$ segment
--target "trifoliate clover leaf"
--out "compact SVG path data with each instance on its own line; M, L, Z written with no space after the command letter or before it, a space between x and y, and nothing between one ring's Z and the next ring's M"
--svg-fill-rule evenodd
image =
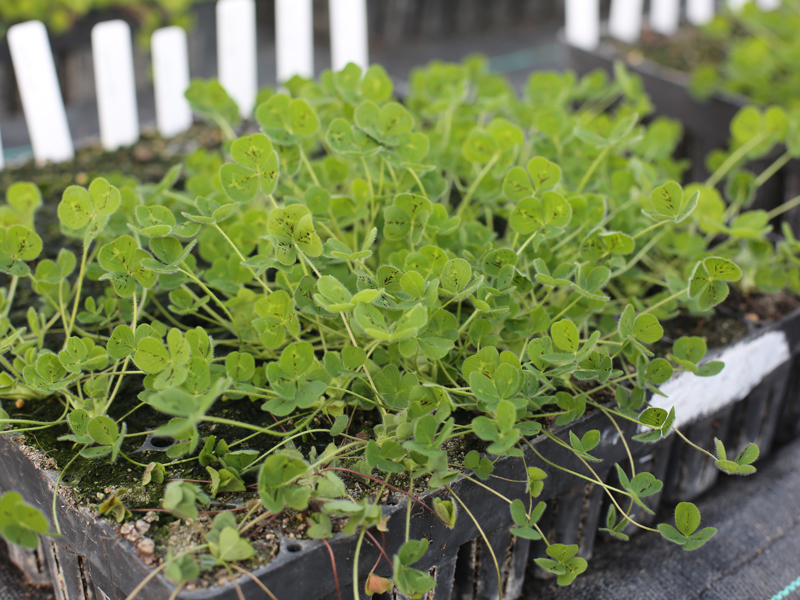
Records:
M319 129L319 120L316 113L304 99L292 99L284 94L275 94L257 108L256 117L265 134L276 144L292 146L300 144L304 139L316 134Z
M35 259L40 255L43 246L41 237L33 231L22 225L13 225L7 229L0 227L0 272L18 276L27 276L30 272L30 268L24 263Z
M83 238L85 246L96 238L106 225L110 217L120 207L121 197L119 190L102 178L97 178L91 184L88 190L79 186L70 186L65 189L58 207L58 219L67 232Z
M377 153L382 150L382 146L373 138L360 129L352 126L348 121L342 118L336 118L330 124L325 137L327 142L331 149L338 153L349 156L366 157Z
M48 534L49 524L44 514L36 508L24 502L23 498L19 493L11 491L5 493L0 499L0 534L7 541L18 546L32 550L37 548L39 544L38 534Z
M700 195L699 190L688 196L677 182L670 181L654 189L651 194L651 201L652 211L642 211L645 215L658 222L665 221L671 221L679 223L686 219L694 210L697 206Z
M571 584L575 579L579 575L585 571L588 565L587 560L576 556L579 549L578 545L551 544L546 550L547 555L552 559L539 558L535 559L536 563L547 572L557 575L557 583L561 586L566 586Z
M401 240L409 236L413 244L419 244L431 213L432 205L428 199L418 195L410 194L401 194L393 199L392 205L384 207L384 236L389 240Z
M205 225L212 225L222 222L231 216L240 208L236 202L221 203L217 201L200 196L195 200L196 212L181 212L183 216L193 222Z
M158 275L144 267L142 263L145 259L151 259L150 254L140 248L134 238L126 235L118 238L102 247L98 253L98 261L101 267L108 272L100 278L103 280L111 280L114 290L119 296L126 297L130 296L134 293L137 282L145 288L152 288L158 280Z
M357 127L382 145L392 147L398 145L401 140L399 136L412 131L414 126L414 120L411 114L400 104L396 102L390 102L380 107L375 102L367 100L358 105L354 113L354 119Z
M519 202L509 218L509 224L513 230L521 235L527 235L543 228L546 235L550 235L561 230L568 225L572 217L572 210L570 205L562 195L556 192L546 191L540 197L532 197L524 199Z
M255 134L239 138L231 144L231 155L235 163L227 163L220 168L220 181L227 196L236 202L247 202L253 199L260 188L261 192L267 196L274 192L278 182L279 160L270 140L264 134Z
M323 249L322 243L314 228L313 219L310 211L305 205L294 204L283 208L277 208L270 211L267 221L267 230L269 237L273 244L278 260L285 265L295 264L297 248L309 257L321 256Z
M520 167L514 167L507 173L503 183L503 192L510 201L516 202L554 188L561 181L561 170L559 166L543 157L534 157L527 163L527 170Z
M272 454L265 459L260 468L258 479L258 493L265 507L274 513L282 511L286 506L299 510L306 510L311 489L295 483L299 477L308 471L308 465L303 461L299 459L280 454Z
M759 447L754 443L748 444L738 455L735 459L729 460L727 456L725 447L722 441L715 438L715 442L718 459L715 463L718 468L724 472L734 475L749 475L756 472L756 468L751 465L759 458Z
M231 125L236 125L240 119L240 112L236 103L227 93L217 79L193 79L184 94L193 111L204 116L213 121L221 119Z
M701 521L700 513L694 504L687 502L680 502L675 509L675 521L677 529L671 525L662 523L656 527L664 538L683 547L687 551L696 550L706 543L717 532L716 528L710 527L697 531Z
M697 263L689 279L688 295L690 299L697 299L698 309L702 311L708 310L719 304L727 298L729 292L729 288L726 282L738 281L742 275L741 269L734 263L728 259L717 257L709 257Z

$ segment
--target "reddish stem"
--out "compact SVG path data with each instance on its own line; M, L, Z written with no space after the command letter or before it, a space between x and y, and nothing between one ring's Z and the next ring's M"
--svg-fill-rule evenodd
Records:
M435 511L418 498L405 491L390 484L384 480L368 475L359 472L351 469L340 467L330 467L320 470L320 472L333 471L340 471L363 477L386 486L387 487L410 498L432 513L441 524L450 527L447 523L443 521Z
M331 562L334 577L337 593L338 600L341 600L340 588L335 560L334 554L332 548L326 539L323 538L322 541L326 546L328 550Z
M391 567L393 566L392 562L389 558L385 552L383 545L379 544L375 537L367 529L366 534L379 551L380 553L390 566ZM377 566L380 559L380 555L378 560L373 568L373 572Z
M251 539L259 533L265 528L269 526L282 512L278 512L268 519L262 524L253 531L247 538Z

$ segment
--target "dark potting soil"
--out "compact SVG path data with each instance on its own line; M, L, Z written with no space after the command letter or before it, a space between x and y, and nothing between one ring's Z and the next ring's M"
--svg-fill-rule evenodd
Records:
M711 64L717 66L724 62L726 55L726 41L711 37L698 28L686 25L682 27L673 36L664 36L644 27L640 39L634 46L609 37L607 41L624 57L629 64L636 65L647 59L657 64L683 72L689 73L700 64Z
M197 123L185 132L172 139L166 139L154 134L144 134L138 143L112 152L107 152L97 145L78 150L73 160L67 162L38 165L33 161L0 171L0 194L4 195L8 187L16 182L27 181L35 183L42 192L44 206L57 205L64 190L70 185L86 186L96 177L114 177L124 181L137 181L141 183L153 183L159 181L173 165L198 148L214 149L220 147L222 140L218 127Z

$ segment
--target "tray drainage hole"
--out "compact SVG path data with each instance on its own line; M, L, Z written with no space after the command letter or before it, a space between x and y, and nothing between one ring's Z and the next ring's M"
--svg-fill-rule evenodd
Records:
M298 552L302 550L302 546L298 543L292 543L288 545L287 546L287 551L292 552Z
M167 448L172 446L175 442L174 438L168 437L161 437L155 436L151 438L150 442L154 447L159 448Z

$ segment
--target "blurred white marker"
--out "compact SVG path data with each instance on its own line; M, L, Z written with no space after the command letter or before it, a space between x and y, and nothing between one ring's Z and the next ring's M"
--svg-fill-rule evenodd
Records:
M609 18L609 32L612 37L627 43L634 43L639 39L641 32L643 8L643 0L612 0Z
M565 36L568 43L574 46L587 50L595 49L599 44L600 21L599 0L566 0L565 13Z
M13 64L35 159L40 162L51 161L59 162L73 159L74 150L48 37L45 27L40 21L30 21L10 27L7 35Z
M93 28L91 37L101 142L104 149L111 151L123 146L128 146L139 140L139 124L130 26L124 21L115 20L96 24Z
M649 21L651 28L656 32L668 36L674 34L678 29L680 18L680 4L679 0L651 0L650 16Z
M768 11L774 10L780 7L781 3L781 0L757 0L757 5L761 10Z
M158 132L164 137L172 137L188 129L192 123L192 112L184 94L190 83L187 38L186 31L182 27L172 26L156 30L153 34L151 40L156 116Z
M369 65L367 5L365 0L329 0L329 5L332 70L341 71L351 61L366 71Z
M727 4L729 8L735 11L742 9L749 0L727 0Z
M277 78L279 84L287 81L296 75L308 78L314 77L313 5L311 0L276 0L275 7Z
M256 33L256 10L254 0L219 0L216 7L217 25L218 78L222 86L238 105L242 117L248 118L253 110L257 94Z
M714 0L687 0L686 10L687 14L687 20L692 24L698 26L704 25L713 19L715 10L715 4Z

